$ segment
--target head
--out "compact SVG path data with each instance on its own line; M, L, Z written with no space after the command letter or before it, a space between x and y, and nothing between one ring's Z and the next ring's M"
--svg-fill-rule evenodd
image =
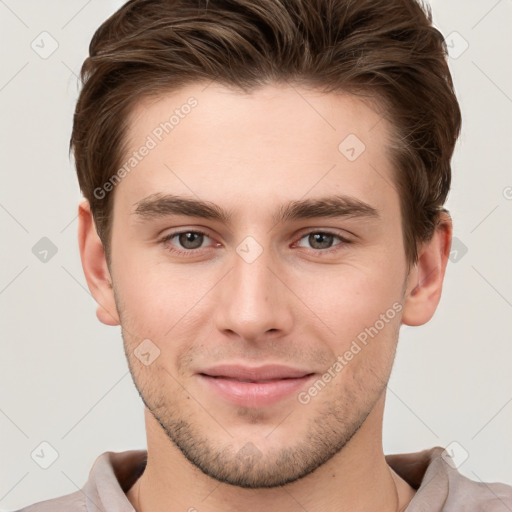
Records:
M460 128L460 112L451 81L442 35L432 26L430 12L415 1L245 0L195 2L154 0L130 0L95 32L82 72L83 87L78 100L71 139L80 186L86 200L80 207L80 246L87 282L99 305L98 318L106 324L121 325L128 362L141 397L161 429L190 462L218 480L246 487L269 487L296 480L315 470L356 439L376 435L401 323L418 326L430 320L438 304L451 237L451 222L443 208L450 185L450 161ZM270 406L237 406L218 397L202 379L203 371L221 362L254 366L275 362L306 370L316 377L299 393ZM267 435L286 409L291 418Z

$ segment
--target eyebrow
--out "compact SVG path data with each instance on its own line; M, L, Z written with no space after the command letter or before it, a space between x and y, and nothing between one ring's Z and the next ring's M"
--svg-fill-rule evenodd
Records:
M370 205L352 196L336 195L302 200L293 200L281 206L273 216L273 222L277 224L282 222L320 217L327 218L357 217L366 218L379 218L378 210ZM180 215L220 221L225 224L231 224L235 212L231 210L225 210L212 202L168 194L155 193L135 203L133 214L142 220L162 218L173 215Z

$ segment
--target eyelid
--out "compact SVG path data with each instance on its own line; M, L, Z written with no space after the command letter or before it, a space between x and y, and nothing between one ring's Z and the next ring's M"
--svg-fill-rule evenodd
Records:
M296 237L297 241L298 240L309 234L314 233L318 233L327 234L338 237L346 242L350 242L349 236L357 237L357 235L351 233L343 229L343 233L342 233L333 228L328 227L324 228L309 227L300 231ZM346 232L346 235L342 234Z
M362 237L346 229L342 229L333 227L323 227L309 226L303 230L300 230L296 236L296 240L300 239L306 235L312 233L320 233L332 235L338 237L346 243L354 243Z
M181 229L174 231L172 231L166 234L161 237L160 241L166 241L173 238L178 235L186 233L191 233L200 234L210 237L208 238L212 238L207 232L202 230L203 229L194 228L196 229Z
M179 235L187 233L191 233L203 235L208 238L213 239L213 237L208 234L205 230L194 228L196 229L181 229L174 231L169 232L160 238L159 242L164 243L168 242L175 237ZM190 253L194 252L198 252L201 248L199 249L194 249L182 250Z

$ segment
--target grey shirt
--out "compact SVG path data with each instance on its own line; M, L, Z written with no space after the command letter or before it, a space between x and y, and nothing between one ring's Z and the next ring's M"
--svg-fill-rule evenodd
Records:
M477 482L463 476L450 461L442 447L434 447L420 452L404 454L393 454L385 456L388 465L417 491L406 510L408 512L481 512L512 512L512 486L501 483L489 483ZM147 459L147 450L132 450L123 452L105 452L97 458L90 472L89 477L82 489L71 494L37 503L19 510L18 512L135 512L126 496L127 492L144 471Z

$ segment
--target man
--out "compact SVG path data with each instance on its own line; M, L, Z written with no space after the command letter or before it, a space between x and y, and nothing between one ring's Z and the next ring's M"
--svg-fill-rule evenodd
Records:
M83 490L22 509L28 511L248 511L501 511L512 509L512 488L501 483L483 484L470 481L453 468L442 446L416 453L383 455L382 426L386 386L391 372L401 324L416 326L428 322L438 306L451 242L451 219L443 207L450 185L450 161L460 128L460 110L454 94L441 34L432 27L430 12L412 0L256 0L210 1L130 0L96 31L82 71L84 83L76 108L71 142L84 201L79 208L79 242L84 272L102 323L121 326L127 360L145 408L148 449L100 455Z

